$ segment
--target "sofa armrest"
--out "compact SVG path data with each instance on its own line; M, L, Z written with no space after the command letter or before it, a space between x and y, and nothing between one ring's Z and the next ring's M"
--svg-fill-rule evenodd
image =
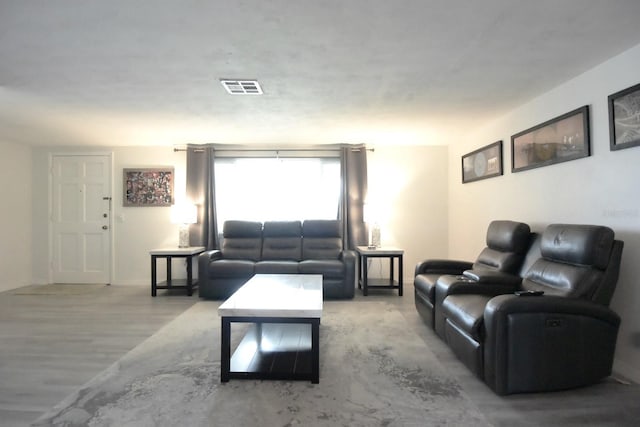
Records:
M484 317L485 328L484 371L485 382L498 394L560 390L594 383L611 374L620 317L607 307L585 300L554 296L528 296L502 295L491 299L485 308Z
M472 262L458 260L436 259L428 259L416 264L414 277L420 274L460 275L464 271L472 268L473 264Z
M209 250L201 253L198 257L198 275L199 279L208 278L208 265L213 261L218 259L222 259L222 251L215 249L217 250Z
M340 258L345 265L345 274L344 283L345 289L344 298L353 298L355 293L356 275L356 268L358 257L357 253L353 250L346 249L341 252Z
M522 278L518 276L502 272L496 271L477 269L472 270L466 270L463 272L463 276L468 278L479 284L490 284L511 286L515 289L522 282Z
M348 249L344 249L340 254L340 258L343 262L348 263L355 263L358 258L356 251Z

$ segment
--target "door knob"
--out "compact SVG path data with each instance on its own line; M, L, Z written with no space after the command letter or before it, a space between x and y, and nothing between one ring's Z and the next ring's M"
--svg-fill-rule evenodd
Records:
M102 227L103 230L107 230L108 228L108 226L104 225Z

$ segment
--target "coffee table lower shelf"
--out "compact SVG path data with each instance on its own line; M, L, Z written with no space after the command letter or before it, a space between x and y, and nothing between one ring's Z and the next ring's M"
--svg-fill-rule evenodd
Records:
M319 383L319 318L288 318L222 317L221 381L226 382L232 379L302 380L310 381L315 384ZM252 323L232 356L230 347L231 331L231 323Z

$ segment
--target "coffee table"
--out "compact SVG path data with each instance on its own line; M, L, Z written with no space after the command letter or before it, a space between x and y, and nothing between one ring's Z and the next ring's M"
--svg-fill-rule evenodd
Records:
M270 274L259 274L254 276L217 309L222 321L221 342L221 382L227 382L231 379L263 379L308 380L315 384L319 383L319 327L323 308L322 275ZM231 323L250 323L249 328L233 354L231 354Z

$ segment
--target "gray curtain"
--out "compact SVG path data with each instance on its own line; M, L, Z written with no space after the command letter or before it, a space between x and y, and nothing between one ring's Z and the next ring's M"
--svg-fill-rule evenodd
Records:
M203 145L188 145L186 163L186 197L198 206L198 223L190 225L190 241L192 246L203 246L208 250L218 249L218 241L217 218L215 204L214 165L215 151L213 146Z
M344 246L349 249L355 249L356 246L363 245L367 245L368 238L363 216L364 212L364 203L367 193L367 148L363 145L349 145L341 147L341 170L342 192L339 213L339 218L343 223Z

